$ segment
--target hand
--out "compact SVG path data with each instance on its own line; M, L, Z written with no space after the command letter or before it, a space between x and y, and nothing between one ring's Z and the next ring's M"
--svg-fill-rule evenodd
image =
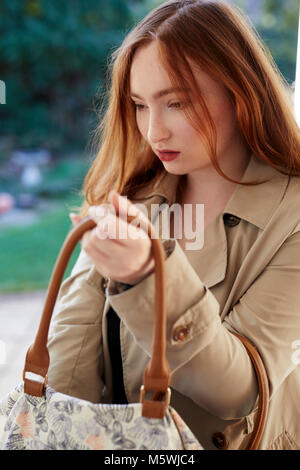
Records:
M89 256L93 261L97 270L102 276L107 277L113 280L134 285L139 282L153 272L154 268L154 261L151 248L151 241L147 233L148 219L145 214L126 198L114 191L110 191L108 200L110 207L105 204L94 206L89 209L89 215L97 223L97 227L85 233L82 239L82 248ZM75 214L69 214L74 225L80 221L80 217ZM134 220L131 224L127 222L127 215L134 216Z

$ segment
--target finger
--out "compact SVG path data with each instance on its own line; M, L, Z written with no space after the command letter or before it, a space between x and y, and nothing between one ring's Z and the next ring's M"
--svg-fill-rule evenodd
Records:
M147 234L148 232L149 222L148 218L144 213L144 212L134 205L126 196L122 196L118 193L112 189L109 194L108 198L115 208L118 215L123 219L127 221L129 215L130 219L129 223L136 226L140 226Z
M88 213L91 218L95 220L96 223L104 217L109 213L116 214L116 210L113 204L109 203L108 204L104 203L101 204L97 206L90 206L88 210Z
M69 216L73 225L73 226L79 223L82 219L79 215L74 213L70 213Z
M120 194L113 190L111 190L108 197L108 201L112 203L115 208L116 212L118 216L123 218L126 220L128 215L131 216L137 216L138 212L134 205L130 202L126 196L121 196Z
M81 244L82 248L92 259L96 259L100 262L105 260L111 256L111 245L109 248L103 245L103 240L99 244L99 239L96 233L96 228L85 232L81 240Z
M106 214L108 215L99 221L95 230L95 235L104 241L109 239L114 241L126 243L126 240L148 239L148 235L143 229L140 225L139 220L135 221L129 224L122 218L115 216L112 214Z
M121 249L121 245L112 240L102 240L99 243L99 239L96 235L96 229L92 229L92 230L85 232L81 240L82 248L93 261L96 267L101 274L106 277L111 277L111 272L115 272L120 270L120 260L124 255L124 247Z

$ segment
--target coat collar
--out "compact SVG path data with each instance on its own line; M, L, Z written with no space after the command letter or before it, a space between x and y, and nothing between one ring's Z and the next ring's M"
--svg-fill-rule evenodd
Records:
M244 186L238 185L223 210L223 213L229 213L247 221L255 225L260 229L264 229L276 208L279 204L283 197L287 187L289 179L288 175L283 175L259 158L253 153L249 160L248 165L241 180L242 182L259 181L267 180L266 182L258 185L250 186ZM163 175L153 188L144 188L136 194L135 201L152 198L159 195L169 206L175 202L176 190L180 176L168 173Z
M260 229L264 229L284 195L289 181L289 176L282 174L260 159L254 154L252 154L247 167L242 178L241 182L248 182L256 180L261 181L267 180L266 182L258 185L250 186L244 186L238 185L225 207L222 213L230 213L255 225Z

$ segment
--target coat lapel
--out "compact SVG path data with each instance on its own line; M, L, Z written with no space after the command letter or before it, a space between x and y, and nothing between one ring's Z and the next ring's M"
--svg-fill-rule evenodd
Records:
M202 249L196 251L192 250L186 250L185 253L192 266L206 287L211 288L224 280L226 274L228 257L227 254L227 240L222 215L219 215L206 229L204 232L204 244Z
M225 278L227 265L227 240L222 215L211 224L207 228L204 232L204 243L202 248L198 250L183 250L190 263L202 281L208 288L212 287L220 282ZM157 229L160 239L167 239L166 231L162 232L163 222L163 212L175 202L175 194L178 177L174 178L174 175L168 174L164 181L164 186L157 187L155 193L154 191L140 199L135 198L133 202L139 204L141 201L147 210L148 216L152 223ZM178 249L182 249L180 245L176 242Z

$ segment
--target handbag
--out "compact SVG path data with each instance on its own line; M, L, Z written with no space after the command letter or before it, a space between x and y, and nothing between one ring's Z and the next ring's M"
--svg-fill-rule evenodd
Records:
M22 381L0 402L0 412L5 418L5 424L0 439L0 449L5 450L180 450L204 450L184 421L170 404L170 370L166 355L166 302L165 295L164 250L160 238L151 238L152 250L155 262L155 309L152 354L144 373L139 403L121 404L97 404L61 393L57 392L47 384L47 373L50 363L47 342L50 323L59 290L67 264L75 247L85 232L95 227L95 222L87 216L69 232L60 251L51 277L39 326L33 343L29 348L26 355ZM259 395L258 410L253 432L247 449L257 449L263 432L267 416L269 394L267 376L260 356L249 340L233 332L242 341L254 365L258 379ZM133 218L128 216L129 223ZM151 229L148 225L148 235Z

